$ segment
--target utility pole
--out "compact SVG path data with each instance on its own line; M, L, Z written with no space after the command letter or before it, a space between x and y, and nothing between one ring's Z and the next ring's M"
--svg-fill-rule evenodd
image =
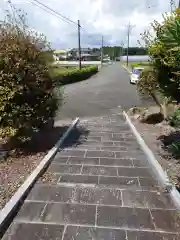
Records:
M126 64L128 67L129 61L129 48L130 36L131 26L129 21L128 28L128 32L127 33L128 37L127 48L127 55Z
M103 64L103 47L104 43L102 42L104 42L103 37L102 35L101 49L101 68Z
M123 56L124 48L124 43L122 41L120 47L121 49L120 54L119 58L120 56L120 62L122 57Z
M170 0L171 12L173 11L173 2L174 4L173 0Z
M132 25L131 25L130 21L127 27L127 34L128 38L127 43L127 58L126 63L128 67L129 61L129 51L130 37L131 31L134 26Z
M180 8L180 0L179 1L178 8Z
M79 68L81 71L81 42L80 29L81 28L80 24L80 20L78 20L78 47L79 61Z

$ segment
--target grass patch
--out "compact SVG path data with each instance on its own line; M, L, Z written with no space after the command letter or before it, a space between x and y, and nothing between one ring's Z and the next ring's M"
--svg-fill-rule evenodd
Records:
M146 67L150 66L150 62L134 62L130 63L130 66L132 69L136 67Z

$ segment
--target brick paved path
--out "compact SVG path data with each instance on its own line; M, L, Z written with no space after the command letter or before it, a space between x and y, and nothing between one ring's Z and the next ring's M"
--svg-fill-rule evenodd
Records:
M37 240L39 239L52 240L138 240L146 239L147 240L174 240L180 239L177 234L180 230L178 227L179 222L176 210L168 196L161 192L149 166L145 156L139 147L128 126L126 125L122 116L111 115L111 117L95 118L82 124L89 132L87 139L77 146L66 149L57 155L47 171L54 173L54 178L51 184L38 182L31 191L14 221L3 239L14 240Z

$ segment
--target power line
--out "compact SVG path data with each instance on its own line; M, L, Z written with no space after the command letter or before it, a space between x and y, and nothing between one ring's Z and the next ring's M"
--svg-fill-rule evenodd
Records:
M61 19L67 20L66 21L66 22L69 21L67 22L77 25L75 26L79 25L77 23L73 21L69 18L61 14L53 9L49 7L43 3L37 0L33 0L29 1L32 3L35 2L41 5L45 8L54 13L61 17ZM31 2L32 1L34 2Z
M32 0L27 0L27 1L36 6L50 14L62 20L67 23L71 24L71 23L62 18L61 18L58 16L52 13L51 11L44 8L33 2L30 1Z
M26 0L29 2L34 5L51 14L52 15L53 15L59 18L65 22L68 23L73 24L77 26L78 26L78 41L79 57L79 67L81 70L81 42L80 29L82 29L81 25L80 26L80 21L76 22L73 21L69 18L63 15L51 8L46 5L38 0ZM90 38L91 37L93 36L91 36L88 34ZM86 30L84 29L83 27L83 30ZM86 33L87 35L87 32L85 31Z
M52 15L57 17L64 21L64 22L74 24L79 27L83 30L84 30L85 34L89 36L91 38L93 38L93 36L92 36L88 33L87 33L86 29L79 25L78 24L67 17L63 15L51 8L41 2L37 0L27 0L27 1L36 6L49 13L52 14Z

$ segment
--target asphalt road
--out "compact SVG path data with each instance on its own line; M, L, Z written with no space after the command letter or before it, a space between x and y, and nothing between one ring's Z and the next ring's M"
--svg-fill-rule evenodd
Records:
M144 106L148 104L150 100L140 99L136 91L136 86L129 84L129 73L125 69L121 67L119 63L115 63L115 64L103 67L98 74L85 81L65 86L64 90L65 102L60 112L57 117L57 120L71 119L77 117L87 117L105 115L111 112L111 110L116 109L120 106L125 109L130 108L136 106Z

